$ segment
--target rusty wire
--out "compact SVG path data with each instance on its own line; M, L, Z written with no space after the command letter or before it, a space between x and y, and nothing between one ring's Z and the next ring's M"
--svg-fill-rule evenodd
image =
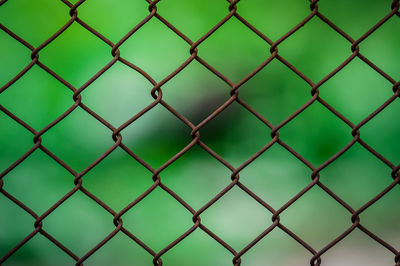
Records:
M360 53L359 45L377 29L393 17L399 16L399 0L394 0L388 10L388 14L359 38L355 40L318 11L318 0L310 0L310 13L292 29L275 41L270 39L239 14L236 4L241 0L228 0L228 14L204 35L196 41L191 40L157 12L157 4L161 0L147 0L149 13L145 18L116 43L112 42L78 17L78 8L87 0L81 0L74 4L66 0L60 0L69 7L70 19L55 33L39 46L34 47L2 24L0 28L31 51L31 62L20 72L0 89L1 94L36 65L40 67L73 92L73 104L59 117L43 128L37 131L0 104L0 110L19 124L32 133L34 145L23 155L0 174L0 192L28 213L34 218L34 230L4 255L0 259L0 264L5 261L37 234L41 234L76 261L76 265L80 265L118 233L122 232L153 256L153 265L163 265L162 256L194 231L200 229L210 236L233 255L232 263L236 266L241 265L241 257L258 242L278 227L310 252L310 265L321 265L323 254L346 237L357 228L391 252L396 265L400 266L400 251L383 240L361 224L359 215L400 183L400 165L391 162L361 139L360 129L400 96L400 81L395 80ZM155 99L152 103L118 127L113 126L83 103L81 93L118 61L126 65L146 78L152 85L151 96ZM393 85L393 95L378 108L358 124L354 124L319 96L319 88L340 71L356 57L359 58ZM319 173L356 143L361 144L364 148L390 168L393 182L359 209L354 209L322 183ZM279 61L310 85L311 98L296 111L276 126L271 123L239 97L239 88L267 65L275 59ZM352 54L329 74L316 83L312 81L278 53L278 46L306 24L314 17L318 18L349 42ZM111 233L83 256L78 256L42 228L46 217L79 190L111 214L115 228ZM280 145L288 151L311 170L311 182L277 210L272 207L243 184L240 180L239 173L273 145ZM261 38L270 49L270 56L253 71L236 84L198 56L198 46L230 19L236 19ZM74 23L78 23L92 34L110 46L112 58L105 66L80 87L76 88L39 60L39 53ZM319 166L313 165L282 140L278 131L315 102L318 102L350 127L353 139L338 152ZM200 137L200 132L203 127L234 102L236 102L262 122L271 130L271 140L259 151L237 168L234 167L204 143ZM41 150L74 176L74 188L67 193L42 214L36 213L3 188L5 177L37 149ZM79 106L111 131L114 144L98 158L81 172L77 172L46 148L41 138L44 134L74 111ZM285 226L280 220L280 214L306 193L314 186L318 186L349 212L352 225L335 239L320 250L316 250ZM151 109L160 104L191 129L191 141L180 151L156 170L138 156L122 142L122 131ZM158 252L148 246L123 226L123 215L151 193L157 187L163 189L190 212L193 216L193 226L187 229L182 235ZM83 187L83 176L114 151L118 146L151 172L154 183L136 199L120 211L115 211ZM194 209L161 181L161 173L195 145L199 146L232 172L230 184L198 210ZM210 230L201 221L201 214L222 197L236 185L272 214L272 223L267 229L240 250L236 250ZM122 44L151 19L159 20L178 36L190 45L190 56L175 70L158 83L152 77L140 68L122 57L119 48ZM229 98L211 114L197 125L194 124L163 100L163 93L161 88L194 60L200 63L230 87ZM7 0L1 0L0 5L6 4Z

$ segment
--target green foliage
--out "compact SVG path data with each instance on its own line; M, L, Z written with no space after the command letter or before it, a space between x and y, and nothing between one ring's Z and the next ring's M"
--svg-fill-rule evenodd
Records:
M35 66L0 95L0 103L39 132L73 104L73 92L39 67ZM150 95L152 85L140 74L119 62L82 92L82 101L117 128L153 101ZM320 88L320 96L354 124L358 124L392 95L392 84L356 57L352 62ZM275 59L239 89L240 97L276 126L309 100L311 87L285 65ZM316 83L328 74L351 55L351 43L315 16L311 21L279 46L279 54ZM76 22L40 52L39 60L77 88L81 86L112 59L111 48ZM198 55L232 81L237 83L270 56L269 45L234 17L198 47ZM317 167L327 160L350 142L352 129L319 102L315 103L280 130L280 138ZM338 160L321 172L321 181L357 210L391 183L390 169L357 143ZM277 143L241 173L241 181L277 210L310 182L312 171ZM42 144L79 173L113 144L112 131L79 107L42 137ZM38 149L4 178L4 189L41 215L74 186L72 175ZM43 228L81 257L114 229L112 216L79 191L43 221ZM202 140L236 168L271 140L270 129L235 102L200 131ZM191 129L161 106L157 106L121 132L124 144L154 168L158 168L190 142ZM351 214L320 188L315 187L281 215L281 222L318 251L351 225ZM157 252L193 226L192 215L167 193L159 188L123 216L124 226ZM159 82L181 65L190 55L190 46L156 18L152 19L120 47L121 56L144 70ZM197 210L230 183L230 170L197 146L161 173L162 181ZM164 100L197 125L230 97L230 87L200 64L195 61L162 87ZM118 212L152 185L151 173L118 147L114 152L83 178L83 186ZM236 187L202 215L202 223L239 251L271 224L271 214L241 190ZM10 1L0 7L0 22L35 47L44 42L70 19L68 7L60 1ZM143 1L123 1L87 0L78 9L78 17L115 43L148 15L147 3ZM274 42L310 13L307 1L242 0L238 5L238 12ZM228 2L214 0L192 1L164 0L158 4L158 12L194 42L228 14ZM356 40L390 11L390 1L321 1L318 10ZM244 265L267 265L307 265L311 254L277 228L241 258ZM361 53L396 80L400 79L400 19L395 16L359 45ZM231 265L232 255L209 236L198 230L162 257L166 265ZM362 139L395 164L400 162L399 120L400 104L399 99L360 130ZM398 185L392 192L361 215L361 221L372 231L399 248L400 190ZM151 265L152 256L120 232L116 237L86 261L85 265ZM361 233L356 232L325 256L327 265L355 265L347 248L357 246L363 251L355 250L356 262L374 260L374 265L393 265L384 249ZM32 231L34 219L0 194L0 257ZM31 148L33 135L4 114L0 112L0 172ZM69 265L74 262L42 236L35 236L3 265L61 265ZM0 85L5 84L30 62L30 51L4 32L0 30ZM337 254L344 254L350 264L345 264ZM377 256L367 259L372 250Z

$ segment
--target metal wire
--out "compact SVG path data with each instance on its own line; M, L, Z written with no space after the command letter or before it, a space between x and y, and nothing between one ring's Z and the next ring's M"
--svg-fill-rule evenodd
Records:
M322 255L331 248L336 245L357 228L391 252L396 265L400 266L400 252L361 224L360 215L362 213L400 183L399 165L392 163L361 139L360 129L400 96L400 82L394 79L361 54L359 45L376 30L393 17L400 17L399 8L399 0L394 0L388 10L388 14L379 21L358 39L354 39L318 11L318 0L310 0L310 14L275 42L270 39L239 14L237 4L241 0L228 0L228 14L204 35L196 41L191 40L157 12L157 5L161 0L147 0L149 13L145 18L116 43L112 42L78 17L78 8L87 0L81 0L74 4L66 0L60 0L69 7L70 19L55 33L36 48L0 23L0 28L31 51L31 62L20 72L0 89L1 94L36 65L44 70L73 92L73 103L62 115L43 128L37 131L0 104L0 110L27 130L32 133L34 145L23 155L0 174L0 192L34 218L34 230L4 255L0 259L0 263L5 262L19 249L38 234L42 235L76 261L76 265L81 265L118 233L123 233L153 256L153 265L163 265L162 256L185 238L197 230L201 230L210 236L233 255L232 263L236 266L241 265L241 257L262 239L274 230L282 230L310 252L310 265L322 265ZM153 86L150 94L155 99L152 103L118 127L114 127L103 118L84 104L81 94L84 90L118 61L126 65L146 78ZM319 96L319 88L357 57L393 85L393 95L378 108L358 124L354 124ZM239 88L273 60L278 60L310 85L311 97L303 106L277 125L271 123L239 97ZM322 183L320 179L320 172L346 152L355 143L362 145L365 149L390 168L393 182L378 194L358 209L354 209ZM349 42L352 53L349 57L329 74L316 83L312 81L278 53L278 46L314 18L316 17L338 33ZM112 215L115 229L105 238L81 257L78 256L42 228L45 218L79 190ZM74 23L77 23L108 45L111 49L112 59L98 72L79 88L73 86L39 60L39 53ZM280 145L292 154L312 171L310 183L277 210L273 208L240 181L240 172L274 145ZM271 131L271 141L238 168L234 167L204 143L200 137L200 130L234 102L236 102L266 125ZM265 42L266 46L270 47L270 56L253 71L236 84L198 56L198 46L213 34L231 18L239 21ZM282 140L278 131L313 104L317 101L351 128L352 140L333 156L319 166L313 165ZM42 214L35 212L3 188L6 177L13 169L27 158L37 149L41 150L74 176L74 188L67 193ZM191 129L191 142L156 170L123 144L121 131L157 105L161 105L174 115ZM349 228L320 250L316 250L280 222L280 215L314 186L318 186L350 212L352 224ZM111 131L114 144L98 158L81 172L77 172L54 154L42 142L42 136L79 107L83 109ZM151 193L157 187L162 188L193 215L193 226L180 236L157 253L123 226L123 215ZM201 214L216 202L234 187L238 187L263 206L272 214L272 224L241 250L236 250L205 226L201 221ZM111 154L118 146L151 172L154 183L136 199L119 212L115 211L83 187L83 177L105 158ZM161 174L167 167L171 167L176 160L196 145L200 147L232 172L230 184L197 211L193 208L162 182ZM158 83L152 77L140 68L122 57L119 48L132 35L152 19L160 21L178 36L190 45L190 56L174 71ZM194 124L163 100L162 87L193 61L197 61L220 79L230 86L229 98L217 109L197 125ZM7 0L1 0L0 5L6 4Z

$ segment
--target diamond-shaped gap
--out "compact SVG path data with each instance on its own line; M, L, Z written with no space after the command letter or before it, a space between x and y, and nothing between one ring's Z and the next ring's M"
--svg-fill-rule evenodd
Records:
M153 184L151 172L129 155L125 151L118 147L118 148L93 169L85 176L83 181L84 187L105 203L117 211L121 210L148 189Z
M174 247L162 256L163 262L167 265L185 265L196 266L211 265L228 266L232 265L232 260L233 256L231 253L215 240L198 228L190 235L186 238L178 245Z
M198 124L226 102L230 97L230 91L231 87L197 61L193 61L176 76L162 87L163 93L163 99L176 110L190 120L193 124Z
M239 250L248 244L273 223L271 220L272 215L269 211L250 196L239 188L235 186L216 202L201 214L202 223L235 249Z
M159 167L176 154L187 145L189 144L191 140L190 135L191 129L182 122L165 108L159 104L154 107L150 111L146 113L121 132L124 144L127 146L147 163L155 169Z
M254 246L241 257L242 264L253 266L264 265L266 261L270 265L290 266L294 265L299 266L309 266L309 258L313 257L310 252L286 233L277 227L268 234Z
M356 39L361 36L371 28L380 20L390 12L390 3L383 4L373 0L369 0L363 1L363 5L356 4L357 2L342 0L336 1L326 1L318 2L319 11L333 22L353 38Z
M351 226L351 214L341 205L328 194L318 186L314 186L296 201L280 215L280 221L284 225L316 250L319 250L342 233Z
M282 1L264 0L248 0L237 4L238 10L237 8L238 13L254 26L268 37L274 41L278 39L294 27L308 15L310 14L309 3L300 1L280 0Z
M18 166L5 177L5 183L4 188L11 194L20 200L30 208L39 214L43 213L60 199L64 195L74 187L73 181L74 177L65 169L46 154L40 150L36 150Z
M311 98L311 86L278 60L273 60L258 73L243 85L239 90L240 92L239 97L242 99L269 121L276 125L298 109Z
M157 81L160 81L178 68L190 55L189 51L190 47L186 42L161 22L155 18L154 17L136 32L119 48L121 52L121 56L133 63L148 73L151 77Z
M81 0L69 0L70 3L74 5ZM80 8L82 6L81 4ZM79 13L80 15L80 12Z
M378 152L389 160L394 164L398 164L400 161L400 152L399 154L400 146L399 136L400 132L399 122L400 106L400 99L397 99L373 119L371 120L360 129L361 137L364 141Z
M398 70L400 66L400 53L398 48L398 44L400 41L400 18L395 15L395 16L390 19L383 25L379 28L370 36L360 44L360 49L361 53L388 74L392 76L396 80L400 80L400 75Z
M392 89L393 85L384 78L378 73L358 58L356 58L332 78L329 80L319 89L321 98L326 101L351 121L356 124L360 122L393 95Z
M35 47L41 44L51 36L65 24L70 18L68 11L69 7L60 2L41 0L34 1L26 0L20 1L7 1L0 10L0 16L8 28Z
M43 266L62 265L73 265L76 261L66 253L45 237L38 233L24 245L11 256L3 265L39 265ZM65 242L61 239L57 239L63 244Z
M370 200L372 195L376 195L386 187L393 181L390 174L392 170L358 143L356 144L321 172L322 182L346 202L353 208L357 209Z
M233 17L222 26L202 43L198 47L198 55L208 63L234 82L238 82L259 66L264 61L270 56L269 46L266 42L240 22L239 20Z
M0 101L2 105L11 110L16 115L31 126L38 131L54 120L71 107L74 102L72 99L72 92L65 86L42 69L36 65L15 83L0 95Z
M348 58L351 54L350 43L338 33L331 28L325 23L315 16L305 26L301 28L291 36L280 44L278 48L281 56L287 60L309 78L316 83L331 72Z
M155 251L157 252L161 250L193 226L192 217L191 213L186 209L175 199L161 188L157 187L141 201L130 210L122 216L124 223L124 227Z
M54 71L68 82L76 87L81 86L101 69L109 62L112 60L111 52L111 47L109 46L96 36L77 23L73 23L69 28L53 41L40 51L40 60L47 66Z
M53 212L43 220L43 227L47 232L60 241L73 252L80 257L87 253L91 249L101 241L115 229L113 222L113 216L104 209L93 200L80 191L78 191L62 204Z
M8 130L3 130L2 134L0 134L0 147L2 147L0 150L0 172L4 170L17 160L34 145L32 141L33 135L27 130L12 119L7 115L0 111L0 124L1 128L5 128Z
M173 0L171 0L165 3L162 1L157 4L158 12L173 25L191 39L195 41L217 24L217 23L229 13L228 9L229 3L222 1L204 0L200 2L196 2Z
M400 214L399 210L400 194L400 185L397 185L383 197L368 208L360 214L360 223L373 233L394 247L398 249L400 245L400 234L399 236L400 228ZM377 195L377 194L370 196L370 200Z
M151 96L150 90L154 87L140 74L119 62L118 62L96 80L93 84L83 91L82 96L84 103L101 116L116 127L124 123L147 106L151 104L154 100Z
M318 102L315 102L295 118L279 130L280 138L284 141L306 159L312 163L317 167L333 156L352 140L351 128Z
M0 257L2 257L18 244L22 240L34 230L33 224L35 220L31 215L17 205L2 194L0 194L0 209L2 213L0 217L0 226L3 230L0 230ZM3 182L7 183L6 178Z
M348 266L361 265L365 266L388 265L394 265L394 254L362 232L361 230L355 229L353 232L340 242L327 251L321 258L323 264L335 266Z
M2 63L0 67L0 88L13 78L19 73L31 62L30 53L31 51L2 30L0 30L0 39L2 40L0 44L0 50L8 52L2 54Z
M275 144L249 165L240 172L241 182L251 190L258 196L274 208L277 209L283 205L299 191L309 184L311 180L311 170L305 165L282 147L277 144Z
M53 127L42 136L42 144L76 171L80 172L99 157L107 150L115 144L111 137L111 131L84 110L78 107L64 119Z
M200 131L202 141L230 163L236 167L240 165L248 159L264 146L271 140L270 133L270 129L262 122L239 104L234 102L217 116L206 124Z
M187 153L162 172L162 179L165 184L179 195L190 205L195 209L199 209L210 200L231 182L231 171L201 148L196 145Z
M118 5L106 0L97 0L93 1L87 1L78 8L79 17L91 27L115 43L116 43L134 27L142 21L149 14L148 7L149 4L144 1L134 1L126 0L118 1Z
M152 262L153 256L149 254L149 253L130 238L123 233L119 232L110 240L96 252L87 259L84 263L84 265L92 266L105 265L113 265L124 266L131 265L133 261L136 265L141 265L148 266L153 265Z

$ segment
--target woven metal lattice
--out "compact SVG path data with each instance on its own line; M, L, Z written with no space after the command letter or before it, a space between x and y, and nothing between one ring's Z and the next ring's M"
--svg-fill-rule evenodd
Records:
M35 129L9 110L0 104L0 110L32 134L34 145L16 161L0 173L0 193L33 217L34 230L11 249L0 253L0 263L4 263L18 250L39 233L76 261L76 265L81 265L117 234L124 234L148 252L153 258L153 265L163 265L162 256L196 230L202 230L232 254L232 265L241 265L241 257L273 230L280 230L288 235L310 252L310 265L323 265L323 254L331 248L339 243L354 230L360 230L392 253L395 265L400 265L400 251L362 225L359 215L384 196L400 183L400 165L390 161L363 140L359 130L400 97L400 83L373 63L360 52L360 44L387 21L400 17L398 0L393 1L386 15L358 39L354 39L318 11L318 0L310 0L310 13L294 27L275 41L272 40L241 16L237 6L239 0L227 0L227 15L198 40L192 40L163 17L157 10L157 5L161 0L147 0L149 14L116 43L114 43L94 29L78 16L78 9L87 1L81 0L74 4L66 0L61 0L69 9L70 19L55 33L37 47L33 46L3 24L0 24L0 29L31 51L31 62L6 84L0 88L0 94L9 88L36 65L51 75L73 93L71 105L63 114L42 129ZM86 105L81 93L97 79L113 66L116 62L120 62L146 78L153 87L150 93L154 101L121 125L115 127ZM319 96L319 88L357 57L393 86L393 95L359 123L355 124ZM393 182L377 195L373 197L360 208L354 209L326 186L320 178L320 172L348 151L356 142L390 169ZM253 77L273 60L281 63L309 84L311 95L308 101L300 108L277 125L272 124L269 120L254 109L239 96L240 87ZM279 145L291 153L312 172L309 184L278 209L272 207L240 181L240 172L274 145ZM314 82L279 54L278 47L313 18L318 19L342 36L348 43L352 53L348 58L318 82ZM78 256L62 243L63 239L56 239L43 228L46 218L79 190L113 216L115 228L111 233L83 256ZM313 165L279 137L278 131L317 101L351 129L352 140L333 156L320 165ZM236 84L217 70L198 55L199 46L229 20L237 20L265 42L270 51L269 57L253 71ZM253 156L236 168L202 141L200 135L201 129L235 101L272 131L269 142ZM40 52L61 35L73 24L78 24L110 47L112 58L105 66L80 87L76 88L50 68L40 61ZM318 186L348 211L351 218L351 226L323 248L315 249L293 232L280 221L280 215L314 186ZM81 172L77 172L43 144L41 137L78 108L82 109L104 126L108 128L114 143L111 147ZM50 158L67 170L74 178L74 188L67 193L43 213L36 213L29 207L29 203L21 201L6 190L3 185L7 182L7 175L39 148ZM123 215L155 190L157 186L167 192L192 215L193 225L180 236L162 249L157 251L153 249L123 226ZM124 144L122 131L156 106L161 106L170 112L191 130L191 140L185 147L157 169L147 163ZM86 174L114 151L118 146L151 172L154 183L145 191L122 210L114 210L85 188L83 180ZM209 229L201 220L202 214L234 187L241 189L272 214L272 224L247 245L240 250L235 249ZM175 161L195 146L198 146L231 171L231 182L208 202L196 210L186 202L175 192L162 182L162 172L169 167L173 167ZM202 65L231 88L226 101L200 123L195 124L177 111L163 99L163 86L195 60ZM190 45L190 56L174 71L158 82L138 66L123 58L119 48L150 20L157 20L167 26L169 30ZM1 0L0 6L6 5L7 0Z

